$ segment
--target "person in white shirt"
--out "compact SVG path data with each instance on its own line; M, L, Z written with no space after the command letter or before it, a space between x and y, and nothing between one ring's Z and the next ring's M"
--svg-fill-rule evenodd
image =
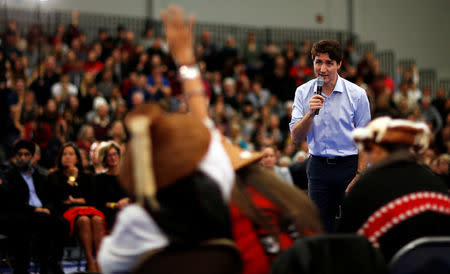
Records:
M74 84L70 83L70 78L68 74L65 74L61 76L60 82L55 83L51 88L52 93L52 97L57 101L57 103L64 101L65 101L72 95L77 96L78 94L78 89Z

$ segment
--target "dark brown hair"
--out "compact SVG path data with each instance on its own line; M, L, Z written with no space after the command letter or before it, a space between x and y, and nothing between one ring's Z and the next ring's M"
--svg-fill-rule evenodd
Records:
M288 220L295 225L297 232L304 236L306 231L314 233L322 233L323 230L318 211L308 197L298 189L291 185L283 181L273 173L262 167L257 163L253 163L236 171L236 183L233 188L232 197L232 201L253 223L266 229L271 233L277 233L265 218L261 211L254 206L247 191L247 187L252 187L277 206L283 213L282 217Z
M65 148L70 147L72 147L74 150L77 158L77 162L75 166L78 168L78 172L80 173L83 172L82 159L77 145L71 142L65 142L61 147L58 153L58 155L56 161L56 166L59 171L64 171L64 166L63 168L61 160Z
M332 40L321 40L313 44L312 48L311 53L313 60L319 54L328 53L330 59L335 60L338 64L342 61L343 57L343 52L341 46L338 41Z

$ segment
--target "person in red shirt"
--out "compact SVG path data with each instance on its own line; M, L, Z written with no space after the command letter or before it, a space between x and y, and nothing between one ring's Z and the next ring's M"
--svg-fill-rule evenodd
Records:
M236 180L233 188L230 205L230 213L233 239L242 256L243 264L243 274L259 274L270 273L271 264L280 253L290 247L297 238L323 233L322 226L317 209L301 190L283 181L276 175L260 165L259 160L263 157L263 153L252 153L233 145L227 141L222 142L236 172Z
M291 246L296 238L321 233L323 230L318 211L306 195L292 185L288 185L271 172L264 169L258 162L262 158L262 154L245 151L223 139L222 143L236 172L236 179L233 187L229 206L232 230L232 237L241 254L243 265L243 274L259 274L270 273L270 266L272 262L279 253ZM180 76L183 80L183 87L192 115L203 121L208 118L208 109L200 72L195 60L192 39L193 20L185 21L183 11L180 7L171 6L168 11L163 11L162 16L166 31L166 37L172 54L177 63L181 65Z
M95 75L102 71L104 66L103 63L97 60L98 57L95 51L91 50L88 55L88 59L85 63L84 66L84 70L85 72L89 72Z

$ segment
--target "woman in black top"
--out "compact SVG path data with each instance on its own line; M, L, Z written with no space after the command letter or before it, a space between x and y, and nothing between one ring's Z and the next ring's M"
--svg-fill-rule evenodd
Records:
M129 199L120 184L117 176L119 171L119 166L121 154L121 150L118 144L112 141L110 141L100 149L98 157L100 162L104 165L105 171L95 176L95 206L105 214L107 229L111 229L115 219L116 213L129 203Z
M70 222L71 232L71 236L75 230L85 252L87 260L87 271L92 272L100 272L97 264L94 259L92 247L93 245L97 251L105 232L105 221L103 213L91 206L91 202L93 181L91 176L83 172L79 150L75 144L68 142L62 146L57 157L56 170L49 174L48 178L50 186L54 188L53 197L55 204L55 210Z

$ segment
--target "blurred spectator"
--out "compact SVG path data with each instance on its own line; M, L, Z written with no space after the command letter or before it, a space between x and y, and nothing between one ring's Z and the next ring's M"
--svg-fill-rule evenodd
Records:
M288 167L295 186L296 186L307 193L308 187L308 180L307 176L306 167L308 163L308 155L305 151L300 151L294 156L294 160L292 164Z
M62 74L66 74L71 72L75 67L75 63L77 59L76 53L72 50L69 49L66 55L65 54L65 58L64 62L61 67Z
M29 88L35 92L37 102L39 106L46 106L47 102L52 96L51 91L51 87L60 80L60 75L56 71L56 61L54 56L48 56L45 61L44 71L40 72L37 78L31 84Z
M93 110L93 107L94 99L99 95L97 90L97 86L93 83L92 84L86 85L86 94L81 96L80 101L80 112L85 115L89 112ZM84 78L88 78L86 76L90 74L86 74Z
M35 152L31 161L32 166L35 170L35 171L44 176L47 176L49 172L49 170L48 169L40 165L39 163L42 158L41 150L39 146L36 143L35 146Z
M3 52L7 60L11 60L12 61L18 58L21 54L20 50L18 48L18 35L15 29L7 29L5 33L5 39L3 44L2 42Z
M281 167L277 165L276 166L277 160L276 149L271 146L267 146L269 147L265 147L262 151L263 155L263 157L261 160L261 164L266 168L274 172L280 178L284 181L290 184L293 184L293 180L290 173L289 169L286 167Z
M239 105L236 97L237 93L237 88L236 81L234 78L228 77L223 80L224 96L224 102L227 109L226 108L227 113L233 113L239 109Z
M77 144L79 148L87 152L89 152L91 146L95 141L94 128L90 125L86 124L81 127L81 128L78 135Z
M226 39L225 46L220 50L218 58L218 61L222 69L222 74L225 76L232 76L233 68L234 64L236 61L238 57L238 50L235 44L235 40L233 36L228 36Z
M116 29L117 33L116 32L116 37L114 39L114 44L116 48L121 46L125 39L126 35L126 31L125 26L121 25L118 25Z
M77 88L81 88L83 79L84 79L84 64L82 60L80 59L76 59L73 64L73 65L72 69L68 73L70 78L70 82L74 84Z
M299 86L313 78L313 72L312 67L308 66L307 61L307 55L303 54L301 54L290 69L289 74L289 76L295 80L295 85Z
M281 102L292 100L293 96L291 91L295 89L295 84L293 80L288 76L286 62L285 58L279 54L274 60L274 67L270 77L265 81L265 86L269 89L271 93L277 96L277 99Z
M242 55L243 61L246 65L246 69L248 74L251 79L258 73L262 67L262 62L260 58L261 52L261 50L256 40L256 36L255 33L251 32L248 35L247 41L246 42L243 46Z
M99 102L94 106L95 114L95 115L92 120L91 123L94 129L94 133L96 140L98 140L103 141L107 139L107 134L109 129L111 125L109 111L109 106L105 99L97 101Z
M156 102L157 101L162 97L162 93L156 93L152 95L150 92L151 88L151 87L148 83L148 78L145 74L140 74L136 76L135 75L136 79L132 81L136 81L134 85L129 91L127 96L128 98L128 106L129 108L134 105L133 102L133 97L135 97L134 93L135 94L138 93L142 95L142 100L143 102L152 100L151 99L152 96ZM155 89L152 90L155 91Z
M123 54L123 52L127 52L131 59L132 57L133 59L135 52L134 33L134 32L129 30L127 31L126 31L124 39L122 41L121 46L120 44L119 49Z
M357 72L358 76L362 77L364 82L368 85L372 83L373 77L375 76L374 65L373 53L370 51L366 51L368 52L365 52L364 58L360 61L357 67Z
M450 162L450 154L446 153L445 153L437 157L435 173L439 175L443 182L445 182L449 190L450 190L450 176L449 172Z
M104 60L111 55L112 50L113 52L114 46L114 42L112 38L109 34L106 28L100 28L98 31L98 33L97 42L101 45L102 49L102 55L99 59Z
M33 91L26 91L24 96L22 102L18 103L17 107L14 112L15 120L14 118L14 123L16 127L20 132L21 136L25 138L26 137L30 140L31 136L24 136L26 135L25 126L30 123L33 123L38 118L39 112L37 104L35 102L35 97Z
M69 96L78 96L78 90L76 86L74 84L70 83L70 76L67 74L63 74L60 79L60 81L56 83L51 87L52 93L52 98L54 98L57 104L59 104L68 101Z
M436 154L434 150L430 148L428 148L420 155L420 159L423 164L429 167L431 166L431 162L436 158Z
M147 27L144 32L142 37L139 43L142 45L144 51L146 51L151 47L152 47L154 40L154 31L153 27Z
M95 76L100 72L103 70L103 64L102 62L98 60L98 56L96 52L94 50L90 50L92 51L89 51L88 58L84 65L84 72L88 72L94 75Z
M395 107L395 105L388 94L389 93L381 93L377 98L375 104L373 117L371 118L375 118L383 116L388 116L394 118L400 118L400 114Z
M109 69L105 69L102 73L101 81L97 84L97 89L99 93L103 95L103 97L104 97L108 99L111 97L112 91L114 85L113 78L113 74L111 70Z
M70 45L74 39L78 38L79 37L81 33L78 27L78 23L79 15L78 11L74 10L71 15L71 23L67 28L63 38L66 44Z
M211 35L209 31L205 29L205 30L202 31L200 41L200 45L202 46L203 50L203 56L208 71L215 71L220 69L221 68L217 62L217 56L218 54L217 49L215 44L211 39Z
M105 143L103 142L98 141L94 141L91 145L91 146L88 152L89 154L89 164L87 168L87 171L92 174L96 174L100 173L104 171L104 168L101 162L99 162L98 157L98 152Z
M416 84L420 83L419 82L419 74L417 68L414 63L409 68L405 68L401 66L398 66L397 71L397 77L396 81L397 87L400 83L404 82L409 83L413 82Z
M447 100L446 93L444 88L439 88L436 93L436 97L432 100L432 104L438 111L441 116L442 119L445 119L446 112L445 108L446 100Z
M170 83L169 82L166 77L164 77L162 70L162 66L154 65L152 68L152 73L148 76L147 81L147 87L150 93L150 97L148 99L151 101L159 101L165 97L170 97L171 93Z
M408 95L413 98L417 101L419 101L422 97L422 91L418 88L416 83L413 81L408 83Z
M349 65L356 67L358 64L360 60L359 54L356 52L354 44L350 39L346 44L346 47L343 52L344 52L344 60L348 61Z
M431 103L431 98L427 96L421 99L420 104L420 111L424 118L427 123L430 123L433 134L437 134L442 128L443 126L443 122L441 117L437 109Z
M406 82L402 82L399 86L398 91L395 92L393 96L393 100L398 107L400 105L402 100L406 100L406 105L408 112L411 112L414 108L418 106L418 103L417 98L408 92L408 83Z
M256 79L252 82L252 88L250 93L248 93L247 98L251 103L254 109L257 110L268 103L270 96L270 92L262 87L262 84L260 80Z
M117 120L112 123L110 128L108 132L108 139L112 140L112 141L120 146L124 145L126 140L127 136L123 122L124 121Z
M165 60L169 57L167 55L168 49L168 47L166 43L160 37L156 37L154 41L152 46L147 50L148 55L153 57L154 56L156 55L157 57L158 55L161 60ZM154 65L153 62L152 65Z

